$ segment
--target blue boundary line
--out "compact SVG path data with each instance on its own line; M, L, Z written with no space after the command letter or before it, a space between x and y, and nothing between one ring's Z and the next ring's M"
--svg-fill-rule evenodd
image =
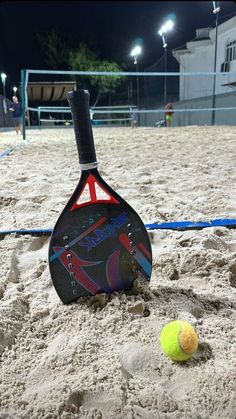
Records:
M201 229L209 227L221 227L219 226L230 228L236 228L236 219L215 219L208 222L203 221L197 222L186 221L174 222L157 223L149 224L145 224L146 230L154 230L158 229L167 230L175 230L180 231ZM34 235L32 234L50 236L52 232L52 227L47 229L28 229L10 230L6 230L0 231L0 236L4 235L13 234L25 234Z
M0 153L0 160L7 156L13 152L14 148L11 148L7 149L4 151Z
M205 221L195 222L188 221L172 222L161 223L145 224L145 226L148 230L159 229L183 230L190 229L200 229L208 227L215 227L219 226L230 227L236 227L236 219L215 219L213 220L208 221L210 222Z
M30 143L33 141L28 140L24 141L24 143L23 144L19 144L14 147L7 149L0 153L0 160L3 159L3 158L8 156L14 151L25 146L25 145Z

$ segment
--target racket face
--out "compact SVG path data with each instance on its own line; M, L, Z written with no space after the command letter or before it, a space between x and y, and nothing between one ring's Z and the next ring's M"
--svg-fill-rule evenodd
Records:
M140 274L149 281L151 276L152 266L152 254L150 242L146 228L137 213L115 192L105 183L96 169L82 171L80 182L59 218L52 233L49 248L49 267L53 283L60 298L64 303L69 303L83 296L90 296L101 292L110 293L117 291L129 289L132 285L135 278Z

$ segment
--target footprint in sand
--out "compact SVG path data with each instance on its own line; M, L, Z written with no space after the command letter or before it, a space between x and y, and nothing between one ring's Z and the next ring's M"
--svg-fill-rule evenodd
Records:
M14 283L25 282L24 278L26 273L30 277L34 276L39 277L47 267L47 259L48 241L48 237L38 237L34 238L30 237L26 237L23 239L18 239L16 243L16 247L12 256L11 265L10 270L8 276L8 282Z
M218 236L210 236L202 242L202 244L205 249L210 249L222 251L230 251L230 245L228 244Z
M18 200L16 198L12 197L0 197L0 208L3 208L11 205L14 206Z
M29 179L29 178L25 176L21 176L16 179L17 181L18 182L22 182L23 183L28 181Z
M135 376L148 380L148 382L153 381L158 386L159 392L165 392L173 401L181 401L188 397L188 392L194 388L196 379L195 381L194 372L185 371L175 374L175 363L170 363L165 366L165 359L161 353L161 349L156 353L151 346L140 345L136 343L127 343L120 348L120 358L122 373L126 379L135 378Z
M82 417L87 418L91 417L99 419L100 418L107 417L107 412L110 412L113 418L122 408L122 399L118 393L114 389L114 392L109 393L105 391L99 391L95 392L87 391L71 391L66 401L62 403L57 412L61 415L66 413L69 414L82 414Z
M229 267L229 282L232 287L236 288L236 262L233 262Z
M42 237L33 238L30 244L28 249L32 251L35 251L41 249L43 246L44 248L45 243L49 242L48 241L48 237L46 237L42 236Z
M17 335L22 329L23 325L26 320L26 316L28 312L28 304L26 298L18 295L18 296L13 297L6 300L5 301L1 300L0 321L0 356L4 352L5 348L10 348L14 342Z
M33 197L31 198L32 202L41 204L41 203L47 199L49 197L46 195L39 195L35 197Z

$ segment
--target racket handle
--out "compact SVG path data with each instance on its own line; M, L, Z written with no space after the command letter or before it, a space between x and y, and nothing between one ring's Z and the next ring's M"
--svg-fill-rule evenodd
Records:
M87 169L97 166L96 155L93 136L92 128L90 119L89 104L89 92L86 90L80 90L76 91L72 91L67 93L67 97L71 110L74 128L76 141L78 152L79 157L79 161L83 170L83 165L88 165Z

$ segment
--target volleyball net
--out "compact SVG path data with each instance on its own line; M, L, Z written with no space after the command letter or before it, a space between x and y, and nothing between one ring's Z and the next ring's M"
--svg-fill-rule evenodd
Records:
M162 127L165 116L165 107L168 102L173 102L172 126L201 125L236 125L236 108L235 104L236 82L236 72L160 72L156 71L132 72L114 72L43 70L21 70L21 98L24 111L36 115L36 123L39 127L72 126L72 120L70 109L66 100L58 105L40 104L30 103L28 95L29 80L35 79L48 80L70 80L74 79L78 88L88 89L90 93L90 113L92 124L96 126L130 126L135 114L140 127ZM23 125L23 138L26 138L26 121L24 116ZM97 94L101 86L102 93Z

